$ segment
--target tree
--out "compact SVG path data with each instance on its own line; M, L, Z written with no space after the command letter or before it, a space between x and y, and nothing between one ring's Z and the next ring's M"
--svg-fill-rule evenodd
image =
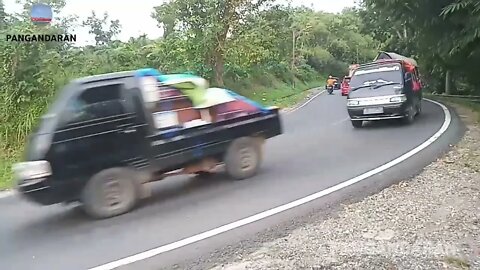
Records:
M109 16L107 12L103 13L103 18L99 18L93 10L92 14L81 24L89 28L89 33L94 35L95 40L97 45L106 45L111 43L113 38L121 32L121 26L119 20L113 20L107 21L109 20Z
M171 3L167 2L166 2L161 5L156 7L154 7L154 12L152 12L151 17L157 20L158 24L158 28L159 27L163 29L163 37L166 38L173 32L177 22L177 18L176 14L175 5Z
M2 30L6 28L8 23L8 15L5 11L5 7L3 1L4 0L0 0L0 30Z
M479 39L478 23L480 23L479 2L472 0L461 1L451 0L430 0L420 1L408 0L404 1L388 0L364 0L363 5L365 12L376 27L377 31L387 34L387 46L392 47L395 43L399 45L403 43L403 48L411 54L415 54L428 69L431 74L443 75L447 81L446 85L449 85L451 74L454 70L458 77L464 77L475 86L480 86L480 79L470 72L478 61Z
M168 36L175 27L189 33L190 37L196 42L203 45L200 52L205 58L205 62L213 67L213 76L217 85L224 86L223 76L225 71L225 55L227 48L228 35L237 31L245 18L253 13L258 12L262 6L272 0L208 0L204 1L196 0L174 0L155 8L153 16L159 24L164 26L167 31Z

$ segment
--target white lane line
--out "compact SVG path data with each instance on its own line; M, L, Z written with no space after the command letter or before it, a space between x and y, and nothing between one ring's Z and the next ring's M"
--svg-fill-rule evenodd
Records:
M344 122L350 119L348 116L347 118L345 118L341 120L335 122L330 125L335 126Z
M0 199L1 199L13 196L16 193L13 191L8 190L6 191L1 191L0 194Z
M451 122L451 115L447 107L436 101L425 99L441 107L444 113L445 117L444 121L440 129L432 136L424 142L408 152L385 164L351 179L310 195L288 203L242 219L207 231L196 235L191 236L175 242L155 248L99 266L89 269L90 270L110 270L139 261L176 249L180 248L223 233L263 219L307 203L325 196L359 182L388 169L402 162L418 153L436 141L448 128Z
M304 103L301 105L287 112L287 114L289 114L294 112L302 108L308 104L312 101L317 97L325 92L325 90L323 90L312 97Z

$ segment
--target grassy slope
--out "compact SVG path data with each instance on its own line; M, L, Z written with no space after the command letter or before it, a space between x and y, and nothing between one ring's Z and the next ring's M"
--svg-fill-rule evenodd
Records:
M271 86L264 86L254 83L244 83L243 85L229 84L230 88L234 90L239 89L247 89L248 91L238 91L239 93L263 104L268 105L275 105L281 107L281 108L290 106L302 100L307 94L309 92L304 90L323 85L323 81L314 81L310 83L304 83L297 81L295 88L288 84L272 79L270 82ZM11 170L11 165L18 160L22 149L18 149L17 153L14 158L7 158L0 154L0 190L8 189L11 188L13 184ZM251 89L255 89L253 93Z
M480 103L476 103L468 101L467 99L459 98L445 97L429 95L427 93L426 97L443 102L447 104L455 104L463 106L470 109L475 112L477 116L476 121L480 123Z

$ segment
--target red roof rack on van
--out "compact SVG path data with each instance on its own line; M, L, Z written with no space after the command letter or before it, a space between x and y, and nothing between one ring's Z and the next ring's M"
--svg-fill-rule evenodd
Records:
M396 62L401 61L405 69L410 72L414 70L414 69L418 67L418 63L413 59L396 53L390 52L380 52L377 56L374 61L377 62Z

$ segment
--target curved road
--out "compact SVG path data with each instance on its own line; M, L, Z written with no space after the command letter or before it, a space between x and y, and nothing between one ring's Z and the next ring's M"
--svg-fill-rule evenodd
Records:
M347 198L360 198L416 173L461 137L463 128L453 112L450 125L446 132L430 146L400 164L356 184L303 205L233 230L184 246L178 241L304 197L343 182L382 165L402 155L421 144L437 132L445 122L445 114L439 105L425 101L423 113L412 126L400 126L391 122L379 122L357 130L350 125L345 106L345 97L341 97L337 91L334 96L320 95L305 106L283 117L285 134L268 141L263 169L256 177L243 181L232 181L221 175L208 179L199 179L191 177L176 177L154 184L154 196L132 212L112 219L97 221L88 220L77 208L60 206L38 207L13 196L0 199L0 270L67 269L87 269L99 266L98 270L113 269L107 263L136 254L120 269L169 269L176 265L182 268L204 268L210 263L229 258L241 248L234 246L244 239L255 239L256 235L275 225L296 220L315 209L321 209L326 205L334 205ZM155 250L156 257L142 252L167 245L171 243L183 247L163 253L161 248Z

